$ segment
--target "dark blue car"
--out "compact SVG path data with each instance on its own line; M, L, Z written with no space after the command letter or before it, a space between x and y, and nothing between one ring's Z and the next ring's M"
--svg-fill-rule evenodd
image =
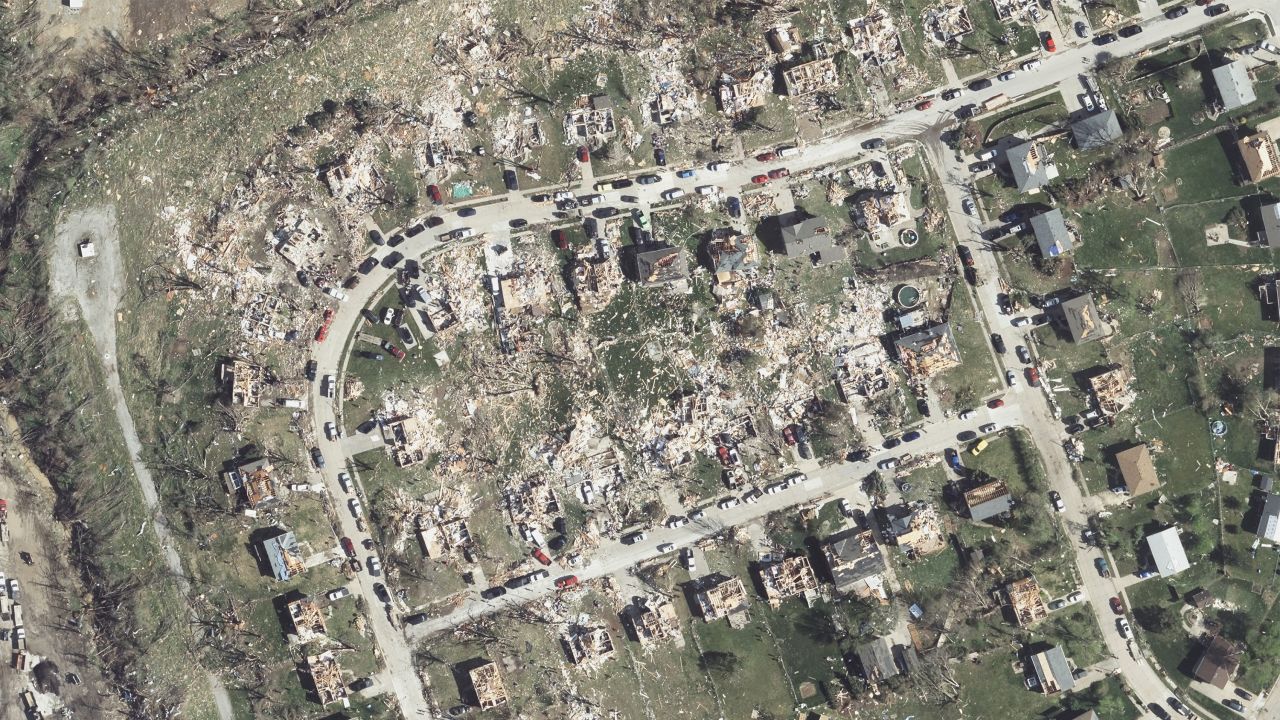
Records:
M902 436L902 440L905 442L909 442L917 440L921 437L921 433L917 431L910 431Z
M731 217L737 218L741 216L741 203L738 197L734 196L727 197L726 204L727 210Z

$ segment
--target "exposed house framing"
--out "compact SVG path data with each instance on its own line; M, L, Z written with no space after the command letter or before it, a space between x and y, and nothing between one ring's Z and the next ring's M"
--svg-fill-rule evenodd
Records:
M306 643L326 636L327 631L324 614L319 605L308 597L304 597L288 603L286 608L293 626L293 632L290 636L291 642Z
M220 367L221 379L226 389L228 401L233 404L253 408L259 407L261 394L265 379L265 371L263 367L240 359L232 359L223 362Z
M349 694L343 678L341 667L333 651L328 651L321 654L307 656L306 661L308 672L311 676L320 704L326 706L332 703L344 700Z
M1005 598L1013 613L1015 620L1019 626L1026 627L1047 616L1048 608L1044 600L1038 583L1033 576L1007 583L1004 589Z
M505 704L509 698L497 664L491 660L467 671L467 677L476 698L480 710L488 710Z
M771 607L778 608L783 600L792 596L809 592L817 588L817 579L806 556L799 555L777 562L762 564L756 570L767 600Z
M701 579L695 597L698 604L698 609L705 622L709 623L726 617L731 627L744 627L749 621L748 610L748 599L745 587L739 578L720 575L711 575Z
M1137 397L1129 374L1122 366L1114 365L1108 370L1089 378L1090 391L1099 412L1106 416L1116 415L1130 407Z
M592 628L574 626L561 636L561 643L569 659L573 664L587 668L597 666L612 656L615 651L614 643L606 628L602 627Z

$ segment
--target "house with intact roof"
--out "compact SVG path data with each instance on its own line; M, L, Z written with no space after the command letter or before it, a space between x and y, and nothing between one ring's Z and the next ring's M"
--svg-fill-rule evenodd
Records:
M1257 98L1248 70L1243 60L1236 60L1213 69L1211 74L1221 102L1223 109L1229 112L1254 102Z
M845 248L836 244L829 221L819 217L801 218L796 212L782 218L781 234L783 254L789 257L809 258L816 266L845 259L847 255Z
M1104 147L1120 139L1124 135L1117 116L1114 110L1108 109L1085 117L1071 124L1070 131L1077 147L1082 150L1089 150Z
M1034 654L1029 659L1029 666L1037 684L1039 691L1047 695L1051 695L1070 690L1074 687L1074 678L1068 661L1062 649L1056 646L1051 646L1044 650Z
M1190 568L1190 564L1179 537L1176 525L1146 537L1146 541L1151 554L1155 568L1162 576L1167 577L1180 573Z
M1030 220L1031 227L1042 256L1046 258L1057 257L1071 251L1074 246L1073 238L1060 209L1055 209L1033 216Z
M1132 496L1139 496L1157 489L1161 484L1153 463L1148 446L1144 444L1138 444L1115 453L1115 462L1122 480Z

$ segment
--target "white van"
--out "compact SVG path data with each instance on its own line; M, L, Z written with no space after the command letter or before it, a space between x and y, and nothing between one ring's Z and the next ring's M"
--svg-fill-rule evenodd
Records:
M720 190L719 186L707 185L696 187L696 192L701 195L708 196L714 196L720 194Z
M775 152L778 158L794 157L800 153L800 149L792 146L779 147Z
M674 189L669 189L663 192L661 196L664 200L674 200L683 197L685 194L685 190L678 188L672 188Z

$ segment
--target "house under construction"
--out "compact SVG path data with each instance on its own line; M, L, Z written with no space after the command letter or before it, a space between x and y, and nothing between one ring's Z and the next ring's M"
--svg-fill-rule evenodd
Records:
M1137 398L1129 373L1121 365L1113 365L1108 369L1089 378L1090 391L1098 411L1105 416L1113 416L1127 409Z
M223 362L220 367L220 377L225 387L227 399L231 404L254 408L259 406L265 378L265 372L263 367L240 359L232 359Z
M782 600L792 596L809 592L817 588L817 579L806 556L798 555L781 561L760 565L756 571L767 601L775 609L780 606Z
M615 648L611 637L606 628L602 627L592 628L574 626L566 633L561 636L561 643L569 659L573 664L584 667L591 667L602 663L613 655Z
M497 664L492 661L488 661L467 671L467 678L478 706L482 710L487 710L506 704L508 695Z
M698 604L698 610L706 622L710 623L723 618L727 618L731 627L738 628L745 626L749 621L748 610L748 599L744 584L739 578L716 574L704 577L699 582L695 598Z
M1048 609L1042 595L1040 587L1034 577L1029 577L1007 583L1004 588L1004 595L1016 622L1021 627L1027 627L1048 615Z
M319 702L323 706L344 700L348 695L341 668L333 651L328 651L318 655L311 655L306 657L307 668L312 680Z
M327 630L324 615L319 605L308 597L304 597L288 603L286 608L293 627L293 632L289 634L290 642L299 643L306 643L326 636Z

